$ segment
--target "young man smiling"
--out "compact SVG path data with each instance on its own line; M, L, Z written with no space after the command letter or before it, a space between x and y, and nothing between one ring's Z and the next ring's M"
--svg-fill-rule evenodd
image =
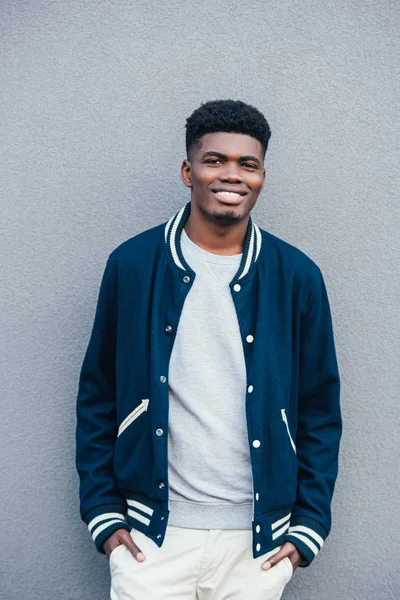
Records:
M270 136L269 124L257 109L240 101L220 100L204 103L186 120L186 157L181 168L182 181L191 191L190 201L166 222L127 240L110 253L103 276L93 328L81 371L77 402L77 466L80 477L81 514L99 551L110 557L112 600L198 599L278 600L297 566L308 566L322 546L331 528L330 506L336 480L341 433L340 386L328 296L321 270L305 253L254 224L250 214L265 183L264 159Z

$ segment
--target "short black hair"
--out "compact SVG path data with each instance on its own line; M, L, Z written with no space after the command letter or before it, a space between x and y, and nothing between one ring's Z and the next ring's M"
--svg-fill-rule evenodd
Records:
M203 135L222 131L232 133L239 133L251 136L259 140L262 146L264 160L271 134L269 125L265 117L257 108L242 101L228 99L224 100L220 99L206 102L201 104L186 120L186 150L188 159L194 147L198 146Z

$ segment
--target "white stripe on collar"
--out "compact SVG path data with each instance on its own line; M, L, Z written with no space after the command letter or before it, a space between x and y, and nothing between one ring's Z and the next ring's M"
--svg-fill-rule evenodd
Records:
M250 242L248 251L244 268L240 276L240 278L247 274L248 270L249 271L253 256L254 246L255 233L254 232L254 223L251 232Z
M174 261L180 269L186 270L182 264L178 256L176 249L176 231L182 217L184 211L186 207L184 206L181 210L168 221L167 226L165 232L165 237L167 241L168 233L171 227L172 222L175 221L172 227L169 246L173 256Z
M255 261L257 260L260 250L261 250L262 236L260 229L253 221L254 228L256 235L256 250Z

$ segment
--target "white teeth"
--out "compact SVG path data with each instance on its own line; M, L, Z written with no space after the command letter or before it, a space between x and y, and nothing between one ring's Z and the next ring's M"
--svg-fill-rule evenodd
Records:
M226 196L237 197L241 197L241 194L237 193L238 192L219 191L215 193L218 194L220 194Z

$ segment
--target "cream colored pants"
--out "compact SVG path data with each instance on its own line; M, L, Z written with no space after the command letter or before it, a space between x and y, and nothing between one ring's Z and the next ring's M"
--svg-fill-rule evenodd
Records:
M292 577L293 571L290 559L286 558L266 572L260 566L271 555L278 551L280 546L254 559L251 552L252 530L231 530L183 528L171 525L167 527L165 538L161 548L140 531L133 529L131 533L132 538L147 558L142 562L138 562L124 545L118 546L110 555L111 589L111 600L279 600L286 585Z

